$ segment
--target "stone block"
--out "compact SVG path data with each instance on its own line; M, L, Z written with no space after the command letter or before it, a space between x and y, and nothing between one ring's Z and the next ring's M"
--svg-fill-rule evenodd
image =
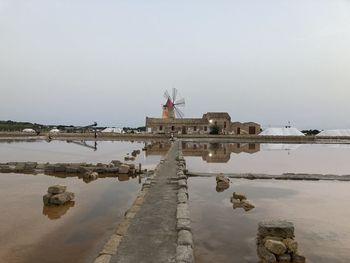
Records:
M187 203L183 204L178 204L177 207L177 213L176 218L179 219L190 219L189 209Z
M104 254L113 255L115 254L120 243L122 239L122 236L115 234L113 234L109 240L107 242L103 248L103 249L100 253L100 254Z
M297 241L294 240L290 238L286 238L288 239L284 239L283 242L286 245L288 252L295 254L296 254L298 249L298 245Z
M67 187L62 185L52 185L54 186L50 186L48 189L48 193L54 194L58 194L62 193L66 191Z
M180 203L185 203L188 201L188 197L187 194L183 193L178 193L177 196L177 200L178 198L177 202Z
M284 254L287 250L287 249L285 245L282 241L278 241L269 239L265 241L264 245L268 250L276 255L280 255Z
M258 257L268 263L276 263L277 261L276 256L268 250L262 245L258 245L257 251Z
M52 196L52 194L50 193L47 194L43 196L43 201L44 205L50 205L50 199Z
M108 254L104 254L99 256L95 259L94 263L109 263L112 257L112 256Z
M179 218L181 219L177 219L177 224L176 228L178 231L181 230L186 230L191 231L191 223L190 219L185 219Z
M129 169L130 169L129 165L125 164L121 164L119 167L119 173L122 174L127 174L129 173Z
M69 192L65 192L63 193L57 194L52 196L50 199L50 204L61 205L62 205L68 202L68 201L72 201L74 198L74 193Z
M297 254L293 254L292 257L292 262L295 263L304 263L306 262L306 258L303 256Z
M187 181L185 180L178 180L178 186L181 188L187 188L188 186L187 185Z
M193 248L192 250L191 246L178 245L176 249L176 262L189 263L193 263L194 261Z
M240 193L234 192L233 193L233 197L232 195L233 199L237 199L241 201L244 200L246 200L247 199L245 195Z
M126 234L130 224L130 221L126 219L124 219L118 226L117 231L116 229L116 234L122 236L124 236Z
M258 225L258 233L260 237L272 236L286 238L293 238L294 236L294 227L293 223L283 220L274 220L272 221L268 221L260 222Z
M184 245L193 247L193 243L192 236L191 232L187 230L180 230L178 233L178 245Z
M277 256L278 263L279 262L291 262L291 255L289 254L284 254Z

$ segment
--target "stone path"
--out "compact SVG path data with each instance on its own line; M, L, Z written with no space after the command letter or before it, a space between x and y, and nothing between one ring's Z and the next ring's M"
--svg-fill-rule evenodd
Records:
M176 175L177 168L176 159L178 152L178 143L174 143L167 155L165 161L161 162L158 173L151 183L151 188L146 196L144 201L140 209L132 220L126 234L118 247L117 254L112 256L110 263L151 263L160 262L164 263L176 262L176 257L177 241L178 235L176 229L177 200L178 184L172 180Z

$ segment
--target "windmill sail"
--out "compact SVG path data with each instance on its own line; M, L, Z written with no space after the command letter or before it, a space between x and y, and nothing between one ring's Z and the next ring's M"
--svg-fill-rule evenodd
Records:
M162 118L173 118L177 117L179 118L183 118L184 114L181 110L178 109L178 107L184 107L185 105L185 101L182 97L178 100L177 101L178 91L176 88L173 88L172 91L172 97L167 90L164 92L164 96L166 100L166 103L161 107L163 107L163 111Z

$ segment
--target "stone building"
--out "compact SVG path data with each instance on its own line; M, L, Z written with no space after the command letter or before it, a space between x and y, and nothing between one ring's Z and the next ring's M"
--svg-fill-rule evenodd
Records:
M183 134L208 134L216 129L219 134L248 134L255 135L260 133L260 125L256 123L252 122L247 122L243 123L239 122L231 122L231 118L229 114L225 112L210 112L203 114L202 118L152 118L146 117L146 128L147 132L154 133L163 133L168 134L172 133Z

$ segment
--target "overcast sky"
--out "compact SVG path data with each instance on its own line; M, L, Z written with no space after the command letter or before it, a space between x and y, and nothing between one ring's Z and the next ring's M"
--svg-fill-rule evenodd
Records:
M289 122L299 128L350 128L350 1L346 0L210 0L158 0L95 0L0 0L0 119L37 122L48 124L89 124L96 120L100 125L119 126L144 126L145 116L160 117L164 91L175 86L186 100L185 117L201 117L206 111L228 111L234 121L254 121L266 126L281 126Z

